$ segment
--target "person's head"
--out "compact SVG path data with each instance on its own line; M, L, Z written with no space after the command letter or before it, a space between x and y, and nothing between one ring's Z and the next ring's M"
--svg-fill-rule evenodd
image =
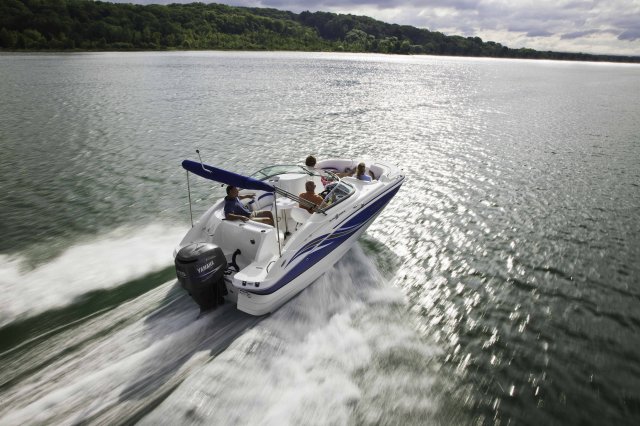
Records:
M365 169L366 167L365 163L359 163L357 167L357 176L360 176L364 174L365 173Z
M229 184L226 188L227 197L228 196L234 198L238 196L238 188L234 186L230 185Z
M314 182L312 181L307 181L305 184L305 188L307 192L315 192L315 188L316 186Z
M306 158L305 164L309 167L315 167L316 163L316 159L314 156L310 155Z

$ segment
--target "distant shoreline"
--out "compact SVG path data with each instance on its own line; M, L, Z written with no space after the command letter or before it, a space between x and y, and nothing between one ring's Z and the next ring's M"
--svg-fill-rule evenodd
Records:
M274 9L235 7L212 3L154 5L96 2L85 0L41 0L37 2L15 0L15 2L0 2L0 52L129 52L172 51L269 51L379 53L384 54L554 60L591 62L640 63L640 56L611 55L542 51L525 48L514 49L492 41L484 41L478 37L451 36L406 25L389 24L364 16L345 15L325 12L308 12L296 13Z
M244 49L155 49L151 50L147 49L118 49L104 50L70 49L64 50L44 49L24 50L12 49L12 50L0 48L0 54L20 53L27 54L96 53L145 53L164 52L168 53L175 52L230 52L253 53L325 53L387 55L401 57L422 57L445 58L494 59L517 60L544 61L581 63L591 63L640 65L640 57L630 57L633 59L628 61L599 59L600 60L588 59L563 59L541 58L501 57L479 56L468 56L443 54L439 55L435 54L400 54L373 52L340 51L322 50L324 51L302 50L272 50L258 49L254 50Z

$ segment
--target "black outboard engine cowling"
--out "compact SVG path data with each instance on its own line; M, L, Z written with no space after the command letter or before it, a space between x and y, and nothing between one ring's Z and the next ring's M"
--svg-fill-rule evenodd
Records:
M221 248L211 243L200 242L190 244L180 249L176 256L175 261L176 272L178 280L182 286L187 291L204 311L224 302L223 296L227 294L226 286L224 282L224 273L227 267L226 259Z

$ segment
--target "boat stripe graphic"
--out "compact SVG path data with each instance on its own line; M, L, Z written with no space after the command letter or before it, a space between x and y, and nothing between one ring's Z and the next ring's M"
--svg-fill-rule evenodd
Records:
M320 261L358 231L362 227L373 220L376 216L399 190L400 185L397 186L388 191L376 200L368 205L365 209L354 216L347 219L345 225L337 232L319 237L313 241L322 240L320 244L307 248L310 244L305 245L299 252L297 252L288 264L289 266L293 259L306 254L293 268L271 287L261 290L246 290L251 293L264 295L273 293L295 279L305 271L312 265Z
M323 241L329 237L329 239L340 237L343 233L347 232L351 234L355 232L367 222L368 218L372 216L368 211L372 208L376 208L376 212L380 210L378 207L382 203L381 207L385 205L395 194L399 188L402 182L383 194L380 194L377 199L372 200L367 203L367 208L357 214L346 219L339 226L343 224L337 231L331 234L325 234L316 238L303 246L289 261L288 266L298 257L314 249L324 246Z

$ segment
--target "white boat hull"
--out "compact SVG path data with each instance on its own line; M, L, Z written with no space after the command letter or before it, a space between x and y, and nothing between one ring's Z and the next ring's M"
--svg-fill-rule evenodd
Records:
M383 165L372 165L371 169L379 172L374 182L362 182L350 177L342 179L341 184L349 187L351 192L321 213L314 213L302 223L297 223L290 211L295 208L287 203L276 202L280 210L272 209L277 215L277 228L259 223L225 220L222 213L223 201L219 202L206 212L185 237L177 250L196 241L215 244L221 248L229 263L237 257L237 271L229 269L223 280L228 292L226 300L237 303L237 309L253 315L263 315L274 311L303 290L334 265L353 245L395 195L404 181L404 175L395 167ZM281 182L291 187L290 192L297 191L309 177L288 175ZM344 165L346 160L330 160L323 165L332 164ZM268 194L262 194L259 198L269 199Z
M311 284L335 264L347 251L351 249L368 226L363 227L319 262L314 264L282 288L270 294L257 294L246 291L240 291L238 295L237 304L237 308L242 311L254 315L263 315L272 312L276 310ZM376 218L379 213L370 220L369 224Z

